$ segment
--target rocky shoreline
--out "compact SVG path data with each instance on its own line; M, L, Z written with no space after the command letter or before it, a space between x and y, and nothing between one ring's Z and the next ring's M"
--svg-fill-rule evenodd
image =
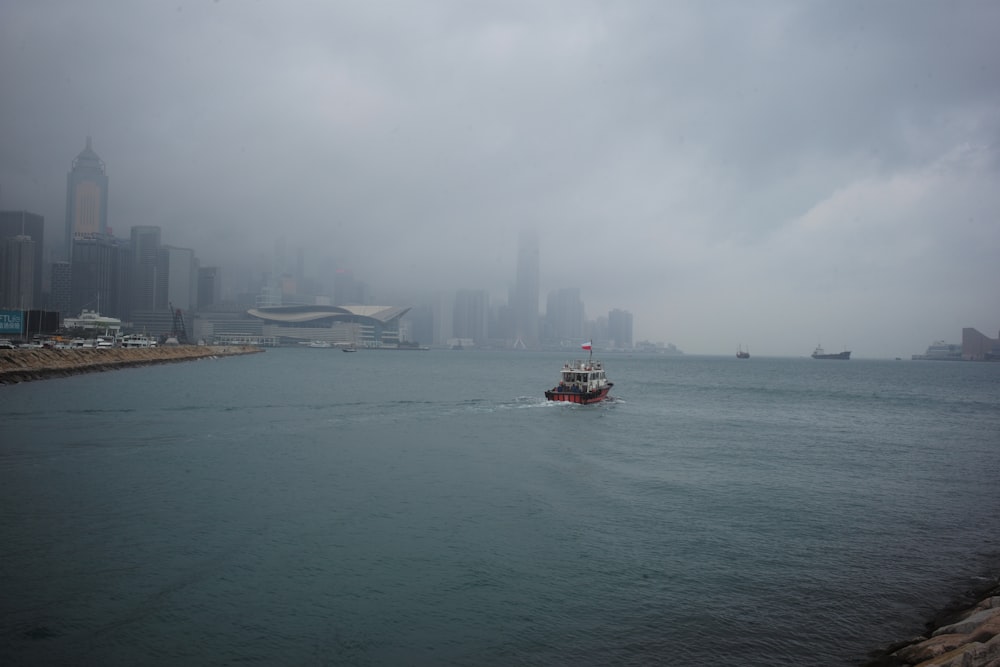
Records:
M28 381L54 378L94 372L102 372L124 368L186 361L198 359L249 354L262 352L263 348L252 346L193 346L189 345L125 349L118 348L106 349L17 349L0 351L0 384L15 384Z
M895 644L874 654L864 667L1000 667L1000 579L993 579L986 588L971 592L961 600L939 613L926 625L924 634Z

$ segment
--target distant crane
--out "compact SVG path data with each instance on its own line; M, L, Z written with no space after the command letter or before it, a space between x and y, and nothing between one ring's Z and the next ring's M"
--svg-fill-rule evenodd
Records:
M171 336L175 338L179 344L185 345L189 344L186 332L186 329L181 309L175 309L170 302L169 306L173 315L173 330Z

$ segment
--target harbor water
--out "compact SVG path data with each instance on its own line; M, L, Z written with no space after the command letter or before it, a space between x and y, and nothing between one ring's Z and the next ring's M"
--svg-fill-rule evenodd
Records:
M925 620L959 591L997 573L1000 555L1000 364L594 354L604 360L614 399L591 407L543 400L564 362L585 353L458 351L340 351L325 349L270 349L264 354L131 369L0 387L0 664L595 665L848 665L861 663L869 651L919 633Z

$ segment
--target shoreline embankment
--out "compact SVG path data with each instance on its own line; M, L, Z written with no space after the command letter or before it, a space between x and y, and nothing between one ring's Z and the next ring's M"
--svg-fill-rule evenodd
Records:
M264 348L253 346L202 346L184 345L149 348L137 348L125 349L119 348L99 349L91 348L69 349L17 349L0 351L0 385L55 378L94 372L102 372L124 368L186 361L198 359L249 354L262 352Z
M1000 667L1000 579L994 578L987 587L974 591L970 591L934 616L925 626L923 634L894 644L873 654L863 667Z

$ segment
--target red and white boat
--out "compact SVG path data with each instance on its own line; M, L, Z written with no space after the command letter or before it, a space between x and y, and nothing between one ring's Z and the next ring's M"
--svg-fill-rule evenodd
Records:
M557 386L545 392L545 397L551 401L559 401L586 404L596 403L606 399L613 385L606 377L602 362L592 360L592 347L590 343L582 344L582 349L590 351L590 356L587 361L579 360L565 363L561 371L560 381Z

